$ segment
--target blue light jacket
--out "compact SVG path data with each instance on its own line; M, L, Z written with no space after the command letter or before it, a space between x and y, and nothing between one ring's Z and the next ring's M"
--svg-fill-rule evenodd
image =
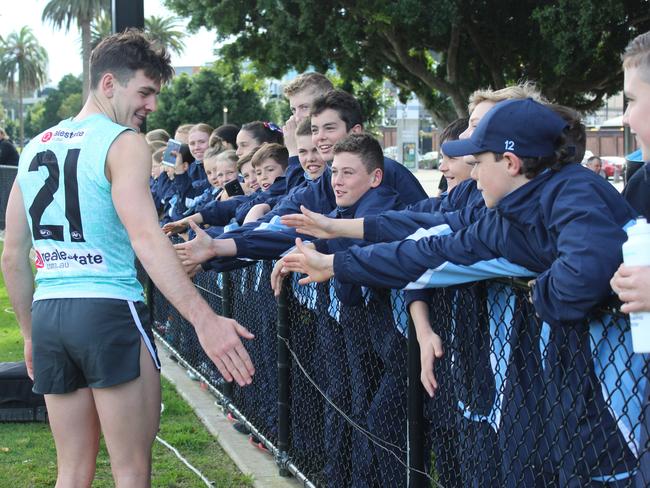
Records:
M611 185L585 168L572 164L559 171L546 171L503 198L495 210L489 211L475 223L450 235L450 228L444 225L428 230L428 236L418 235L403 241L352 249L334 254L334 271L339 280L368 286L412 289L444 286L500 276L530 276L529 270L539 274L532 293L537 314L549 324L583 320L587 312L610 294L609 280L621 262L621 245L626 239L624 228L634 217L634 212Z

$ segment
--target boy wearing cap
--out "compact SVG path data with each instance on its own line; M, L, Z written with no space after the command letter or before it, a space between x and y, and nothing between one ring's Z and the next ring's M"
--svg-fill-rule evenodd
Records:
M550 338L545 351L543 370L532 371L533 376L544 379L544 388L528 392L528 396L542 395L547 412L540 412L539 398L527 407L547 415L542 420L543 436L532 437L537 446L527 445L530 434L525 432L518 440L515 428L505 428L504 422L522 422L516 410L516 394L504 395L511 404L502 405L501 424L496 426L503 452L502 466L510 477L515 460L528 470L520 475L536 481L586 485L630 478L635 464L638 436L629 426L617 425L607 410L609 406L622 424L618 402L609 395L616 387L604 383L608 372L594 371L609 366L603 337L618 331L601 326L599 338L585 322L586 316L609 295L608 279L621 261L620 248L626 237L624 229L635 216L614 188L592 172L575 163L576 146L565 141L584 141L584 127L577 118L571 125L549 108L528 99L500 102L481 120L470 139L446 142L441 149L452 157L473 154L476 159L472 174L489 210L470 226L448 235L416 235L404 241L351 249L331 255L320 254L297 243L301 252L284 257L285 269L309 274L302 282L322 281L334 276L340 281L368 286L412 289L446 286L499 276L526 275L526 269L538 274L530 293L535 312L550 328ZM628 417L634 421L641 405L637 396L624 399ZM632 361L630 381L642 382L640 373L642 365ZM516 387L509 374L521 375L522 370L513 371L509 365L505 389ZM516 476L502 481L505 486L522 482ZM539 343L533 340L530 355L539 355ZM515 445L520 441L519 452L508 453L508 444ZM587 451L582 444L587 440L596 447ZM596 344L592 353L590 339Z

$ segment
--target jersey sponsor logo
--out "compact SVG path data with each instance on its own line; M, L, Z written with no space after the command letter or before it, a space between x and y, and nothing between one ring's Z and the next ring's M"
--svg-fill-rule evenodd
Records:
M47 132L43 134L41 138L41 142L48 142L52 137L52 133L51 131L47 131Z
M85 133L86 132L82 130L76 131L71 131L59 129L54 132L53 137L61 139L74 139L76 138L83 137Z
M55 271L64 269L69 270L82 270L105 271L106 265L104 257L102 253L96 250L90 250L86 249L80 250L64 250L57 248L49 248L46 250L35 250L35 265L39 270L46 271Z
M43 259L38 250L36 250L35 253L35 266L37 269L41 269L45 267Z

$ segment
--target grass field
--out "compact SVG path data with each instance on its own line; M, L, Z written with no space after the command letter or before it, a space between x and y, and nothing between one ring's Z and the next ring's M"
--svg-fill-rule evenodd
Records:
M163 379L163 401L165 408L162 416L159 436L172 445L216 487L252 487L252 479L242 474L221 448L215 439L205 428L169 382ZM0 488L20 488L53 487L56 479L56 454L48 424L34 423L0 423ZM190 488L206 486L200 478L186 467L174 454L161 444L156 441L153 452L153 486L163 488ZM0 277L0 361L18 361L22 359L22 339L8 300L3 278ZM97 463L97 473L93 487L106 488L114 486L107 453L103 441Z

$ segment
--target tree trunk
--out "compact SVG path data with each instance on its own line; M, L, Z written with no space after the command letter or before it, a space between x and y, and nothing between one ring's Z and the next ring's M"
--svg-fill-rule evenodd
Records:
M90 50L91 38L90 20L80 20L82 48L82 80L83 84L82 99L82 106L85 102L89 93L89 68L91 49Z
M19 79L18 83L19 107L19 125L20 129L19 133L20 135L19 146L22 150L24 146L24 125L23 102L23 95L24 97L23 88L23 71L22 66L19 66Z

